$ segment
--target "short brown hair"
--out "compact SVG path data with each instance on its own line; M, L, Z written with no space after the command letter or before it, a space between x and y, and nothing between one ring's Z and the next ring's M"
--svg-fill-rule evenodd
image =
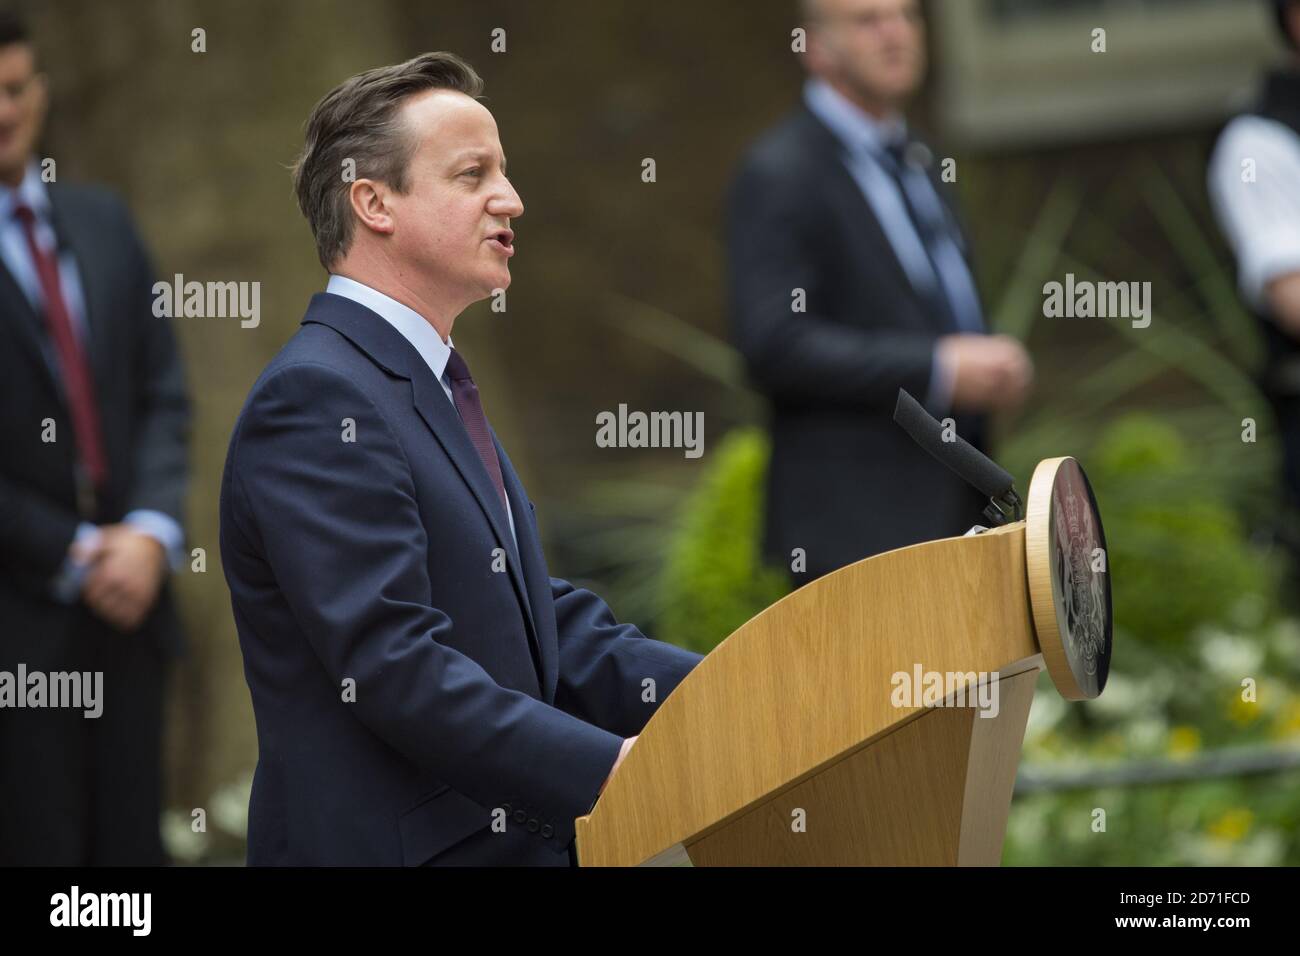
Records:
M355 162L355 179L368 178L384 182L400 194L408 191L407 170L416 145L399 118L399 108L405 97L428 90L441 89L455 90L477 99L483 94L483 80L467 62L449 52L430 52L399 64L369 70L351 77L325 95L313 109L307 122L304 147L293 168L293 181L299 207L311 226L321 263L327 270L350 248L354 226L349 199L349 184L342 175L346 159Z
M31 41L30 35L25 21L15 13L8 11L0 11L0 47L12 45L30 45Z

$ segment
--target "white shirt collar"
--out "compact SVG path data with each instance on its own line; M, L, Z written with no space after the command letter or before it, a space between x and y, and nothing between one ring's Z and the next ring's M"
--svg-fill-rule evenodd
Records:
M41 181L39 164L33 158L27 166L23 179L17 187L0 186L0 222L8 222L13 212L16 203L21 202L33 210L39 221L48 218L50 201L46 185Z
M445 343L435 328L418 313L387 295L355 280L331 273L325 292L350 299L378 314L392 325L415 348L438 379L442 379L450 354L450 349L455 346L449 337Z

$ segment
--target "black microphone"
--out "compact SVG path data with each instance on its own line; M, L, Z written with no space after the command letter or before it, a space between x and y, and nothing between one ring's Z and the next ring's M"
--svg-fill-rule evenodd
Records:
M942 425L932 416L905 390L900 388L893 420L904 429L919 446L990 500L990 504L983 512L996 526L1022 517L1022 502L1015 490L1013 477L995 462L956 434L953 441L944 441Z

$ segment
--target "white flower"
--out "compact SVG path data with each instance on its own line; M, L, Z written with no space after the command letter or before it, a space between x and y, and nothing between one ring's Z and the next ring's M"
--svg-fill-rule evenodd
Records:
M1024 737L1025 745L1029 745L1039 740L1057 725L1066 712L1066 703L1060 694L1054 693L1036 693L1033 699Z
M227 833L242 838L246 838L247 830L249 801L253 776L251 772L247 772L235 781L218 789L210 798L211 810L210 817L214 826Z
M1199 653L1211 672L1223 678L1237 682L1243 677L1256 675L1263 662L1264 652L1260 642L1215 630L1206 630L1200 637Z

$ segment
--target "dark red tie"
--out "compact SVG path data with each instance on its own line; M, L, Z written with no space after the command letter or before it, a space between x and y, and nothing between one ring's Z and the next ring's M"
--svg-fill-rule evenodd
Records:
M499 462L479 397L478 391L465 361L456 350L452 347L446 367L446 371L451 381L454 402L466 429L495 487L503 505L503 513L508 515L508 506Z
M79 462L93 488L102 488L108 476L107 460L103 443L92 373L85 354L75 334L60 282L58 264L55 255L40 248L35 235L33 210L24 205L18 205L13 213L22 223L29 250L40 281L46 322L50 338L56 352L63 385L71 415Z

